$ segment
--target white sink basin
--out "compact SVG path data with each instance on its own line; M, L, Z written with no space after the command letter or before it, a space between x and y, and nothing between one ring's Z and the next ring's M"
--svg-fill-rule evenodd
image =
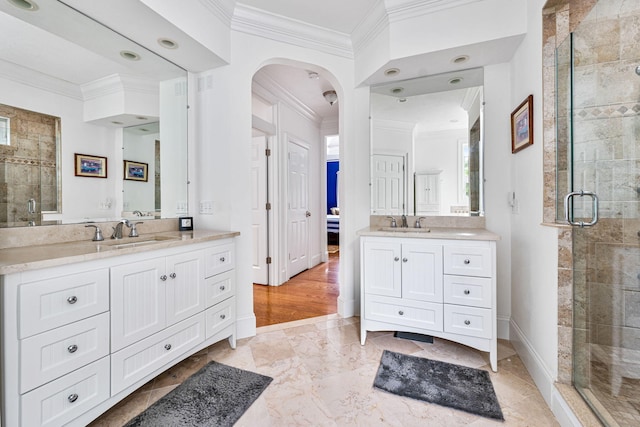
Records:
M423 233L427 233L431 231L429 228L414 228L406 227L408 228L396 227L382 227L381 226L380 231L390 232L407 233L412 232Z

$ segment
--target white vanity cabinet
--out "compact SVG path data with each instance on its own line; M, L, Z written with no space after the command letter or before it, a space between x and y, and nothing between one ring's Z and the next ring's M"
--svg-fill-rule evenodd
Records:
M380 331L384 330L410 332L434 336L461 343L490 353L491 369L497 370L496 292L495 241L473 240L456 240L375 236L361 236L361 344L365 344L367 331Z
M155 376L192 354L224 338L235 348L235 302L234 241L229 238L147 251L8 274L1 276L2 304L2 426L84 426Z

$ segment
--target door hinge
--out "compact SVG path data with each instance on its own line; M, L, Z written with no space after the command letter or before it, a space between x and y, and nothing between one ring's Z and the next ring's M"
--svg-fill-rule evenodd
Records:
M271 149L267 148L266 150L265 148L265 156L271 156Z
M270 264L272 263L272 259L269 255L269 257L266 257L266 264Z
M272 207L270 202L267 202L265 207L267 211L268 210L271 210Z

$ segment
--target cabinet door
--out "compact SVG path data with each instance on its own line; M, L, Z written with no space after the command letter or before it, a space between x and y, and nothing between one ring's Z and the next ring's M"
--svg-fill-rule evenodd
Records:
M174 324L204 310L205 306L204 289L204 255L202 251L196 251L168 257L166 261L166 272L168 277L166 281L167 293L166 307L167 321L167 326Z
M406 299L443 303L443 273L442 246L438 245L421 244L402 244L402 297Z
M113 267L111 271L111 322L112 352L138 341L164 328L166 324L166 283L165 258L159 258Z
M364 275L363 279L366 293L385 296L401 297L401 247L399 243L377 242L364 242Z

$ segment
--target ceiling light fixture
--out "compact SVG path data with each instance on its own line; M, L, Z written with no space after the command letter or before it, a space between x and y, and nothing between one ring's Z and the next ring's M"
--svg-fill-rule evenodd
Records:
M118 121L111 121L112 124L117 125L122 125L125 123Z
M467 55L459 55L461 56L454 57L451 62L458 64L460 64L468 61L469 60L469 56Z
M159 45L165 48L170 49L177 49L179 45L178 44L178 43L168 38L159 38L157 41Z
M398 101L400 103L405 103L407 100L407 98L398 98L397 102Z
M402 87L397 87L390 89L390 91L393 94L399 94L403 92L404 90L404 88Z
M384 71L384 75L390 77L394 76L400 73L400 70L397 68L390 68Z
M39 8L37 4L31 0L7 0L8 2L14 6L23 10L29 11L34 12L32 11L37 11Z
M323 96L328 103L332 106L338 99L336 91L332 90L328 90L330 91L325 91L323 94Z
M309 71L308 73L308 77L309 79L313 79L318 80L319 78L319 74L317 72Z
M148 120L148 118L143 116L137 116L136 119L141 120Z
M124 50L120 52L120 55L125 59L133 61L137 61L141 59L140 55L134 52Z
M460 77L456 77L451 79L448 81L449 84L454 85L461 83L463 80L464 79Z

